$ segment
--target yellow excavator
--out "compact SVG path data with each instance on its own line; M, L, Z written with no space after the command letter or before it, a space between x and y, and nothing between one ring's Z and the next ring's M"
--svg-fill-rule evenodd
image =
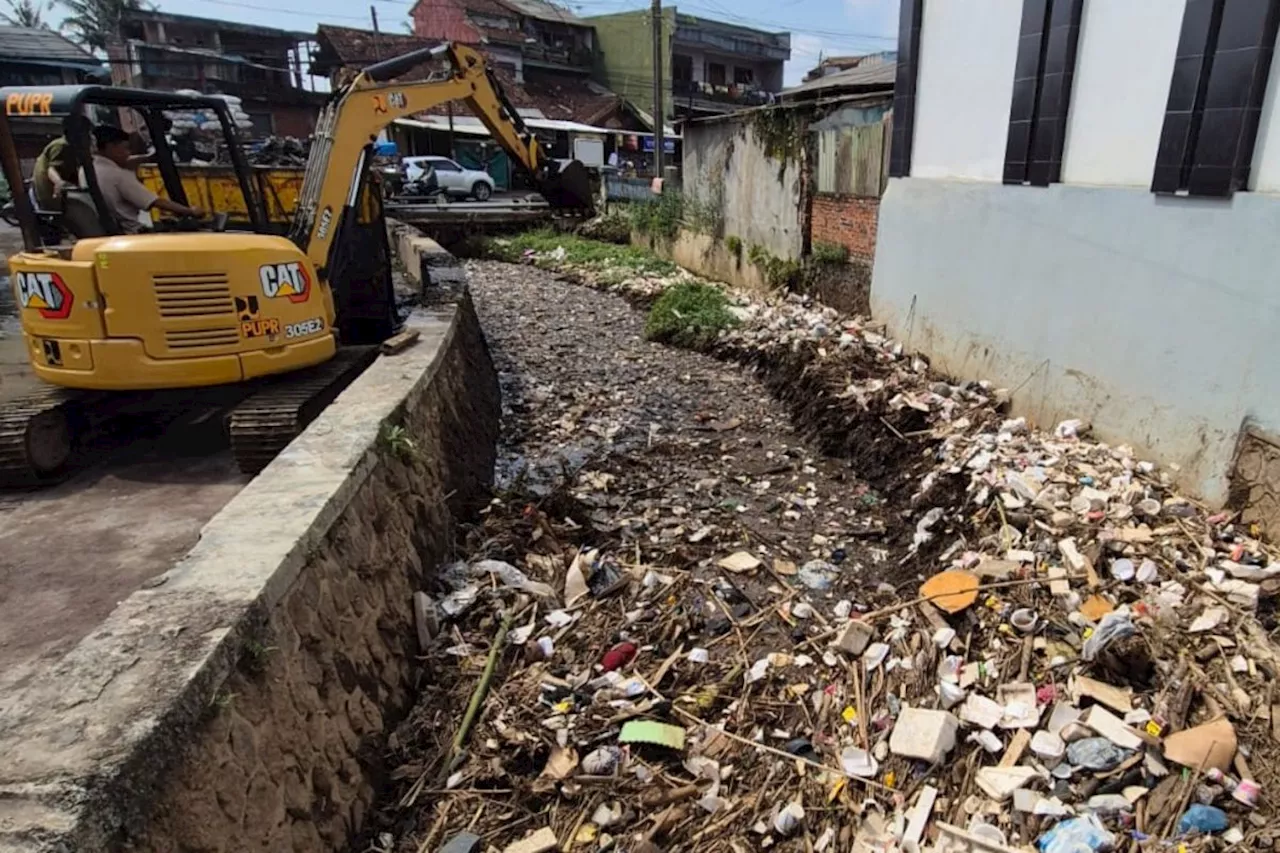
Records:
M24 186L11 125L24 120L62 121L69 142L83 166L85 187L66 192L60 212L36 211L27 195L15 190L14 204L25 247L8 261L29 360L37 376L53 388L0 404L0 485L38 484L58 477L71 460L79 431L124 395L145 396L171 406L198 406L191 389L204 389L226 409L232 449L242 470L256 474L373 358L376 346L399 326L380 193L369 184L374 141L390 122L457 99L465 103L556 209L590 210L591 196L586 169L578 162L551 159L514 109L479 51L449 42L369 65L329 100L318 120L289 237L271 235L228 110L222 99L101 86L14 87L0 89L0 164L11 188ZM188 202L165 135L165 111L203 109L215 112L248 209L251 231L225 231L225 216L211 224L161 219L148 233L124 233L105 204L90 155L88 107L132 108L147 125L166 193L173 201ZM396 81L424 64L432 71L427 79Z

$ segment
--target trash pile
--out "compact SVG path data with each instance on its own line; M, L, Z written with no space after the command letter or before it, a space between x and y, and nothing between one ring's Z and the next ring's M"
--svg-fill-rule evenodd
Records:
M1265 850L1279 847L1280 705L1273 692L1280 651L1273 642L1280 562L1254 532L1176 492L1168 475L1126 449L1095 441L1080 420L1043 432L1001 413L1007 394L982 383L950 383L870 326L792 299L765 306L740 300L742 325L725 336L723 354L759 353L761 366L783 367L795 395L819 395L802 410L843 420L849 441L873 442L888 461L854 465L873 499L831 531L801 541L758 529L710 524L697 506L636 505L635 496L665 488L636 463L642 447L571 471L548 493L497 498L467 541L470 558L442 569L440 586L415 598L428 687L418 707L392 739L396 802L377 814L370 848L383 851L674 851L678 850L951 851ZM801 473L790 499L770 510L781 524L810 512Z
M306 168L309 153L310 141L289 137L270 136L247 150L247 158L251 165L290 168Z

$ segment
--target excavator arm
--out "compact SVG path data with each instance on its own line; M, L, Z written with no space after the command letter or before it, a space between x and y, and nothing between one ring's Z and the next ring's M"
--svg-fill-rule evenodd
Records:
M583 166L550 159L508 100L481 53L463 45L446 43L389 59L367 67L326 106L318 121L291 235L320 271L325 269L343 215L356 206L367 158L379 133L395 119L418 114L448 101L462 101L510 156L528 173L554 208L590 208L591 202ZM399 83L391 81L419 65L442 60L443 71L425 80Z

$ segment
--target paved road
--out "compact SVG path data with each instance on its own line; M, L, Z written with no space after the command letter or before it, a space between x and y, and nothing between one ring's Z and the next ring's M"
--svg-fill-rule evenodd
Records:
M236 468L218 431L199 436L176 429L156 435L145 421L116 423L116 431L94 443L95 466L64 483L43 491L0 492L0 685L11 685L43 661L65 653L146 579L164 572L197 541L201 527L248 481ZM0 403L41 386L28 367L6 269L0 270ZM0 255L6 257L22 245L16 229L0 222Z

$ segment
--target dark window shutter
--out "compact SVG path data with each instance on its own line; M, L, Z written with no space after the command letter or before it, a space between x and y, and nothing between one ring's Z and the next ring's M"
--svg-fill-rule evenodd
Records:
M1044 186L1060 180L1062 153L1076 57L1083 0L1024 0L1015 68L1003 178L1005 183Z
M891 177L906 177L910 175L919 58L921 23L923 11L923 0L900 0L900 21L898 37L898 53L894 94L892 134L889 173Z
M1247 188L1259 123L1280 17L1280 0L1187 0L1175 59L1151 188L1154 193L1176 193L1182 191L1194 196L1229 197L1234 191Z

